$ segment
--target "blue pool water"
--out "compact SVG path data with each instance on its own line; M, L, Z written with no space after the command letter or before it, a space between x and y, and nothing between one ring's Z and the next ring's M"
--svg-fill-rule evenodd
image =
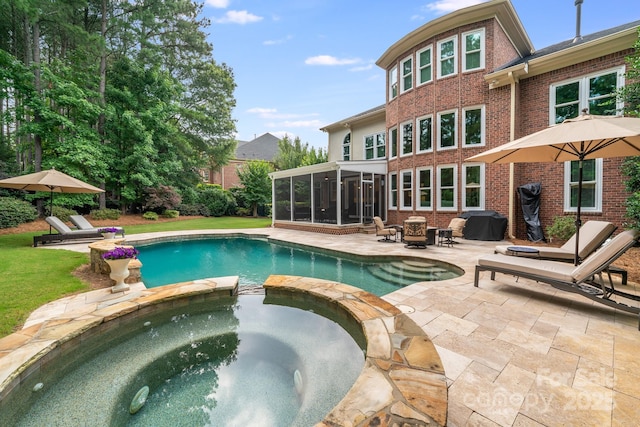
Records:
M140 251L139 258L142 263L142 279L147 287L152 287L210 277L239 276L240 285L261 285L271 274L312 277L336 281L358 287L379 296L392 292L406 285L420 281L441 280L456 277L463 273L461 269L445 263L427 260L375 262L344 258L339 256L272 243L264 239L237 237L220 237L209 239L159 243L145 246L137 246Z

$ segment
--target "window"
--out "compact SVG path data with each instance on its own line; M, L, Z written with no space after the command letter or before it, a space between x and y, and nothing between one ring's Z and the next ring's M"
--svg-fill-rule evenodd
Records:
M583 175L582 186L581 211L586 212L602 212L602 183L603 179L602 172L602 159L583 160ZM576 212L577 208L579 169L579 161L572 161L570 162L565 162L564 209L567 212Z
M457 63L456 52L457 48L456 43L457 39L455 37L438 42L438 63L437 72L438 78L446 77L457 73Z
M398 94L398 69L399 68L395 67L389 72L389 98L390 100L395 98Z
M398 190L397 175L396 173L392 173L390 174L389 175L389 184L390 182L389 189L390 193L389 195L390 207L395 209L398 205Z
M577 117L582 109L588 109L590 114L601 115L615 115L623 106L616 101L616 91L623 86L624 66L606 72L585 76L579 79L553 84L550 88L550 124L560 123L566 119Z
M393 158L397 157L398 149L398 133L397 128L393 127L395 128L390 129L389 133L390 135L390 147L389 158Z
M422 168L417 170L418 203L417 210L432 210L432 168Z
M464 146L485 146L484 133L485 123L484 106L479 107L475 107L463 109L463 118L464 122L463 135Z
M402 80L401 93L410 90L413 86L413 59L414 58L410 57L401 62L402 76Z
M401 193L401 209L413 209L412 197L413 191L412 185L413 175L411 170L406 171L401 171L401 186L402 184Z
M484 29L482 29L462 34L463 42L463 48L462 63L463 71L470 71L482 69L485 67L484 51L485 39L485 33Z
M439 210L448 211L457 211L457 200L456 196L457 192L457 184L456 180L457 170L457 165L439 165L437 168L437 184L438 188L437 199L437 206Z
M428 116L417 118L418 145L418 152L429 152L433 150L433 119L431 115Z
M413 153L413 126L412 122L408 122L401 125L402 133L402 155L409 155Z
M463 166L463 177L464 181L462 198L463 202L462 210L483 210L485 201L484 198L484 164L467 164Z
M351 133L349 133L344 137L342 146L343 148L343 160L345 161L349 161L351 157Z
M457 147L456 126L457 126L457 111L451 111L447 112L438 113L438 133L439 137L438 144L438 149L451 149Z
M433 47L429 46L417 52L417 86L427 83L432 81L433 77L432 64L432 48Z
M384 132L376 134L365 136L365 159L369 160L372 159L385 159L385 136Z

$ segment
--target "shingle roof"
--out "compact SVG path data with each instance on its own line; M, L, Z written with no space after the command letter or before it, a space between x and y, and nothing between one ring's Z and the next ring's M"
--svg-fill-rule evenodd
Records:
M236 149L236 159L245 160L260 160L273 161L278 152L278 142L280 139L270 133L266 133L255 139L250 141L238 141L238 145Z

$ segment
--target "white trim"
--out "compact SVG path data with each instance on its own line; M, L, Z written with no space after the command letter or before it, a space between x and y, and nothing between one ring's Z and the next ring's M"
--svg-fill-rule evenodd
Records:
M414 149L415 144L414 143L415 138L414 137L414 130L413 121L407 121L400 124L400 128L401 130L400 134L399 145L400 157L410 156L413 155ZM410 125L411 131L409 136L411 139L411 151L405 153L405 127Z
M480 147L485 146L486 142L485 137L486 131L485 133L486 126L485 109L485 105L478 105L476 106L466 107L462 109L462 123L461 127L462 135L461 142L462 140L462 147ZM480 127L481 125L480 134L480 143L476 144L466 144L466 135L467 131L466 122L466 111L473 111L480 110L481 117L480 120L481 120Z
M415 145L415 150L416 154L423 153L433 152L434 148L435 142L434 121L433 114L429 114L416 118L415 129L415 140L414 147ZM421 131L420 122L426 119L431 119L431 147L427 149L423 150L420 149L420 137Z
M427 167L416 168L415 185L415 200L416 210L427 211L433 211L434 188L433 173L433 169L432 165ZM424 187L429 189L430 191L429 206L422 206L421 201L422 189L420 180L421 172L425 172L425 171L429 173L429 177L430 187Z
M397 158L398 154L398 148L399 150L398 143L399 143L398 136L398 128L399 127L396 126L389 128L388 135L388 139L389 143L387 153L388 158L391 159ZM392 135L395 130L396 138L396 142L395 140L396 147L396 151L392 150L393 139Z
M411 169L400 170L398 183L399 185L399 210L413 210L414 199L413 194L413 170ZM411 202L410 206L405 206L405 192L407 192L411 198ZM408 189L404 187L405 180L404 179L405 175L409 175L408 182L410 186Z
M434 78L433 50L433 46L431 44L416 52L415 64L416 72L416 87L429 83L433 82ZM420 54L428 50L430 51L429 55L430 61L429 65L431 69L430 76L429 80L423 81L421 80L422 72L421 74L422 69L427 67L421 67L420 62Z
M383 131L381 132L377 132L363 136L363 160L373 160L386 159L386 149L385 132ZM366 152L367 152L366 139L369 138L373 138L373 144L371 148L373 152L373 156L371 159L367 159ZM383 156L378 156L378 150L379 146L383 147L385 152ZM378 142L382 141L381 145Z
M587 212L596 213L602 213L603 173L603 159L599 158L595 159L595 206L584 207L584 200L581 207L581 213ZM572 163L568 161L564 163L564 184L563 188L564 196L564 212L570 213L574 213L577 211L577 207L572 207L570 199L571 198L570 185L571 174L570 163ZM585 181L583 180L583 186Z
M389 100L391 100L395 99L398 95L399 94L398 89L398 67L396 64L390 71L389 69L388 78L389 82L388 93ZM395 85L395 95L393 94L394 88Z
M462 59L462 67L463 73L481 70L485 68L485 57L486 53L485 42L485 28L477 29L463 33L461 37L462 41L461 53ZM466 36L468 35L475 34L480 32L480 66L475 68L467 68L466 61L467 57L466 44Z
M437 174L436 178L437 182L436 189L437 187L436 200L436 207L438 211L445 211L449 212L453 211L457 211L458 201L457 203L458 195L458 177L457 172L458 164L448 164L444 165L437 165ZM441 171L444 169L453 169L453 206L449 207L443 207L441 197L442 186L441 179Z
M397 209L398 205L399 198L398 189L398 175L395 171L388 174L388 202L389 208ZM396 177L396 186L395 191L392 186L393 181L392 177ZM393 193L395 192L396 196L396 203L394 203Z
M437 79L445 78L457 75L458 71L458 63L457 40L457 36L453 36L446 39L441 40L437 42L437 49L436 53L437 61ZM442 45L449 42L453 42L453 56L445 58L444 60L453 59L453 72L449 74L443 76L442 71L442 63L443 59L441 53L441 49Z
M462 165L462 211L475 210L485 210L485 196L486 192L485 177L485 163L468 163ZM476 185L472 187L468 186L466 180L466 170L471 167L480 167L480 176L479 178L480 182ZM467 188L479 188L480 194L479 202L479 206L467 206L466 201L466 196Z
M458 109L453 109L455 110L450 110L439 112L437 114L437 150L440 151L450 150L457 149L458 145ZM442 142L441 138L442 134L441 127L441 119L442 115L446 115L454 113L454 121L453 130L455 134L454 137L454 143L452 146L442 147L441 142Z
M414 67L413 56L409 56L400 61L399 75L400 73L400 93L404 93L412 89L413 89L414 83L413 77L414 71ZM408 74L404 74L404 64L409 61L411 62ZM410 87L405 87L405 77L410 77Z

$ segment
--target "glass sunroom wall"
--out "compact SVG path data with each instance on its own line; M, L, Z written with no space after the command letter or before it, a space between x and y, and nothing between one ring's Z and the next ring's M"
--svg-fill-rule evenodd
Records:
M311 222L311 174L292 177L293 195L293 221L300 221Z
M275 220L292 221L291 196L291 180L290 176L285 178L275 179L274 184L274 200Z
M343 171L341 173L341 182L342 210L341 214L342 224L346 224L361 223L361 176L360 172Z
M315 173L313 176L314 198L313 200L314 214L313 222L337 224L337 171L329 171L327 172Z

